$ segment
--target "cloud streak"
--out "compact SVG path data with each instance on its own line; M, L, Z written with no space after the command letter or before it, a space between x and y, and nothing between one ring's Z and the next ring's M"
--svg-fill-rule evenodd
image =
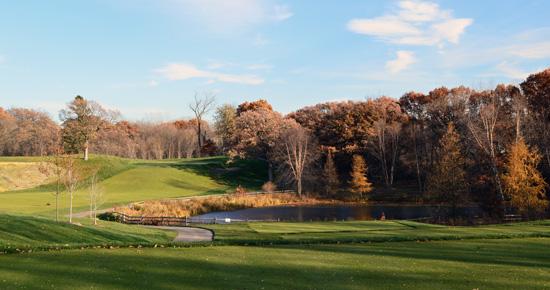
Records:
M182 12L186 18L207 27L211 31L224 33L242 30L252 26L269 22L278 22L286 20L294 15L289 6L275 3L271 0L181 0L177 2L179 7L178 11Z
M255 75L241 74L230 74L218 72L210 70L202 70L190 64L182 63L171 63L154 71L169 80L186 80L196 78L203 79L207 79L208 83L218 82L233 83L252 85L259 85L264 83L265 80Z
M446 43L451 43L455 44L459 43L460 37L465 31L465 29L473 23L473 19L467 18L453 18L451 10L442 10L438 4L430 2L414 1L405 0L399 2L396 10L378 17L373 18L355 19L350 20L347 24L347 28L351 31L360 34L371 36L382 41L397 44L434 46L432 45L442 46Z
M386 68L389 72L393 74L398 73L406 69L417 61L415 56L413 52L409 51L397 51L396 55L396 59L388 61L386 64Z

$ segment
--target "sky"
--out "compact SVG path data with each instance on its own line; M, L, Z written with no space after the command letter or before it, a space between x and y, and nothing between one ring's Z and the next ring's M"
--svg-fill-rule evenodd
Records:
M550 67L550 0L384 1L380 0L302 1L278 0L33 0L0 0L0 107L28 107L45 111L54 117L77 94L96 101L108 108L119 110L125 118L133 120L167 120L190 117L188 106L195 94L215 94L218 106L225 103L234 104L264 98L283 114L320 102L346 100L362 100L383 95L397 98L409 91L427 92L436 87L464 85L479 89L491 88L500 83L519 84L527 75Z

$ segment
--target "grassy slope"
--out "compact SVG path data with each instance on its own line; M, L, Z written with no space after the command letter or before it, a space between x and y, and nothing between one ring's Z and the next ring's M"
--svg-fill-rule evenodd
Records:
M4 251L11 252L24 249L34 249L69 248L100 245L135 245L137 244L148 245L159 243L166 244L171 242L175 236L173 232L133 226L129 226L116 223L102 222L97 226L83 225L79 226L65 223L57 223L45 218L35 218L26 216L10 215L0 215L0 251Z
M241 161L232 166L242 168L238 171L224 171L226 158L219 157L184 160L150 161L131 160L112 157L94 156L90 161L83 163L86 168L97 167L101 168L100 175L103 181L106 202L102 207L108 207L142 200L219 193L223 193L231 190L240 184L246 187L254 189L258 188L265 179L263 165L257 162L247 161ZM7 192L0 192L0 212L27 214L53 215L54 205L53 185L45 185L33 189ZM83 211L87 209L88 202L85 181L81 189L76 195L74 201L75 211ZM61 199L62 214L67 214L68 197L65 193ZM36 158L0 158L0 163L17 160L36 161Z
M256 223L221 225L207 225L206 227L214 230L216 234L215 239L225 244L290 244L323 243L375 242L398 241L435 240L449 240L483 238L481 239L492 238L537 237L550 237L550 220L537 222L471 227L455 227L425 224L407 221L382 221L332 222L293 223Z
M548 289L550 285L550 251L550 238L531 238L529 239L445 241L421 243L411 242L335 245L249 247L230 246L222 247L199 247L183 249L162 249L72 250L52 253L44 252L29 254L0 256L0 288L11 289L17 288L84 289L96 288L103 289L280 289Z

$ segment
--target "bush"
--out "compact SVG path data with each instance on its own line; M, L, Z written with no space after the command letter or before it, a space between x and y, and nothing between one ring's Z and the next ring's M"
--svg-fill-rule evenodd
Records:
M271 193L277 190L277 187L273 182L269 181L265 183L264 183L261 188L263 192Z

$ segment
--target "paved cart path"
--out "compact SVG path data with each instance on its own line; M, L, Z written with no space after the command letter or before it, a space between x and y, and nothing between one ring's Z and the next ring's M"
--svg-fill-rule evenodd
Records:
M213 235L212 231L200 228L186 227L182 227L160 226L151 226L151 228L163 229L176 231L178 233L173 242L194 242L213 241Z

